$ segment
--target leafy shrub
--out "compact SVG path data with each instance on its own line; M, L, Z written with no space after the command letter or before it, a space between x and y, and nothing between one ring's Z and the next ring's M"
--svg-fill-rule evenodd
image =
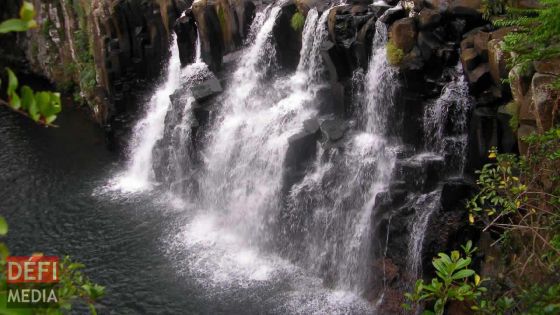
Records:
M444 315L445 307L449 301L473 301L488 289L480 285L482 282L480 276L475 273L475 271L469 268L472 262L472 255L477 249L472 247L472 242L468 241L466 245L462 246L464 256L458 251L452 251L450 255L443 253L438 253L438 258L434 258L432 263L436 271L437 277L432 279L430 283L426 283L421 279L416 282L413 293L406 293L405 296L408 300L416 304L420 302L427 302L433 304L433 311L429 310L425 310L422 314L429 314ZM409 304L404 304L403 307L407 310L412 310L413 306Z
M291 24L292 29L298 32L300 32L303 30L305 23L306 18L305 17L301 12L297 11L292 16L290 24Z
M389 64L394 65L394 66L399 65L402 61L404 57L404 53L402 49L398 48L392 41L389 41L386 46L387 58Z

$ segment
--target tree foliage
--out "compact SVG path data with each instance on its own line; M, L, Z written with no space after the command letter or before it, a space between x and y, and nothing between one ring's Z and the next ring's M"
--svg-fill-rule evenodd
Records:
M47 91L34 92L30 87L26 85L22 86L18 93L19 82L15 73L11 69L6 68L8 80L6 90L8 101L0 100L0 104L4 105L19 113L29 117L36 122L46 126L54 126L52 124L61 110L61 103L60 94ZM8 20L0 24L0 33L17 32L22 32L38 26L34 18L36 14L33 5L28 2L24 2L19 12L20 18ZM3 84L0 79L0 86Z
M494 25L498 27L513 27L512 32L504 37L504 51L512 53L512 57L510 60L512 66L555 56L560 55L560 0L541 0L539 6L534 8L518 8L512 0L486 0L484 8L484 16L489 19L492 19Z

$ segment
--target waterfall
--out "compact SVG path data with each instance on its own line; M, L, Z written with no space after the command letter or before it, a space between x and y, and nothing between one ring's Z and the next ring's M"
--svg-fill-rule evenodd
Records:
M285 215L288 222L285 231L285 235L302 235L302 240L289 245L287 251L310 268L332 282L338 287L358 292L363 292L371 275L369 263L371 259L372 223L371 219L377 195L387 189L394 163L394 157L383 127L386 122L386 115L393 105L393 95L396 89L395 72L387 63L385 54L386 26L378 22L373 47L373 54L365 82L366 90L364 104L367 120L360 126L362 130L350 137L342 148L330 148L319 150L313 171L308 173L301 182L293 187L289 197L288 213Z
M178 44L175 36L172 36L171 55L168 63L166 80L157 87L148 104L143 118L138 121L133 130L133 134L129 147L129 159L126 170L123 174L119 174L114 188L125 191L141 191L151 188L154 179L153 162L153 152L154 148L158 142L163 136L166 116L171 106L171 95L180 87L182 82L190 80L195 77L206 71L206 66L201 60L200 41L197 37L195 63L181 69Z
M463 75L460 61L456 67L447 70L443 77L449 77L450 81L445 85L439 97L432 102L428 103L425 109L423 122L425 135L425 147L428 152L419 155L418 158L437 158L446 159L446 169L440 172L445 176L462 176L466 160L467 132L467 120L472 100L469 94L468 85ZM441 189L437 189L429 193L419 195L415 201L413 207L416 211L408 246L408 271L413 277L419 276L422 266L422 259L423 243L431 215L440 209Z
M444 75L450 77L451 81L445 85L439 98L427 106L424 115L424 126L426 149L441 155L448 153L451 159L448 164L455 170L455 175L460 175L463 171L466 157L464 153L467 145L467 120L472 101L469 92L468 84L464 77L461 63L459 62L454 68L447 71Z
M321 64L316 60L321 42L326 36L326 13L319 20L315 9L310 10L303 33L303 44L300 63L294 75L275 79L271 82L266 81L264 75L274 64L274 45L272 41L272 30L280 9L276 7L271 10L268 18L256 36L254 44L247 49L234 76L234 82L238 83L227 91L218 126L213 126L208 147L204 150L205 162L205 170L201 180L201 196L205 209L225 212L228 220L234 225L238 233L245 235L249 242L271 238L270 234L265 232L267 219L278 207L284 157L287 149L288 138L299 131L304 121L315 114L313 101L316 88L315 84L309 84L314 78Z
M365 128L367 132L378 134L386 134L387 123L389 111L393 108L396 93L398 85L396 69L388 65L386 49L387 37L387 28L386 24L379 20L376 22L375 33L373 43L373 51L366 76L366 83L365 87L366 99L367 104L363 116L366 117Z

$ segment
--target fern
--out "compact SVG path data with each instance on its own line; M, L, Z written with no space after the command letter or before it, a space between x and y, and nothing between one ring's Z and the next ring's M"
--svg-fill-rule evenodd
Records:
M515 27L513 32L504 37L504 51L513 53L514 57L510 59L510 66L548 58L553 56L560 55L560 14L560 0L541 0L541 8L535 9L525 9L507 6L505 12L498 10L492 10L486 7L484 13L486 18L497 15L493 22L496 27ZM498 3L503 3L499 0L486 0L485 6Z

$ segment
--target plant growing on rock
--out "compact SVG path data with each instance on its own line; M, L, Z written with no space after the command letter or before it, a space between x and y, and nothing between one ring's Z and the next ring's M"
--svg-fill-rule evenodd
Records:
M396 66L399 65L402 61L404 57L404 53L403 50L396 46L392 41L388 41L387 45L386 46L387 59L390 65Z
M305 23L306 18L305 17L301 12L297 11L292 15L292 17L290 23L291 26L294 31L300 32L303 30Z

